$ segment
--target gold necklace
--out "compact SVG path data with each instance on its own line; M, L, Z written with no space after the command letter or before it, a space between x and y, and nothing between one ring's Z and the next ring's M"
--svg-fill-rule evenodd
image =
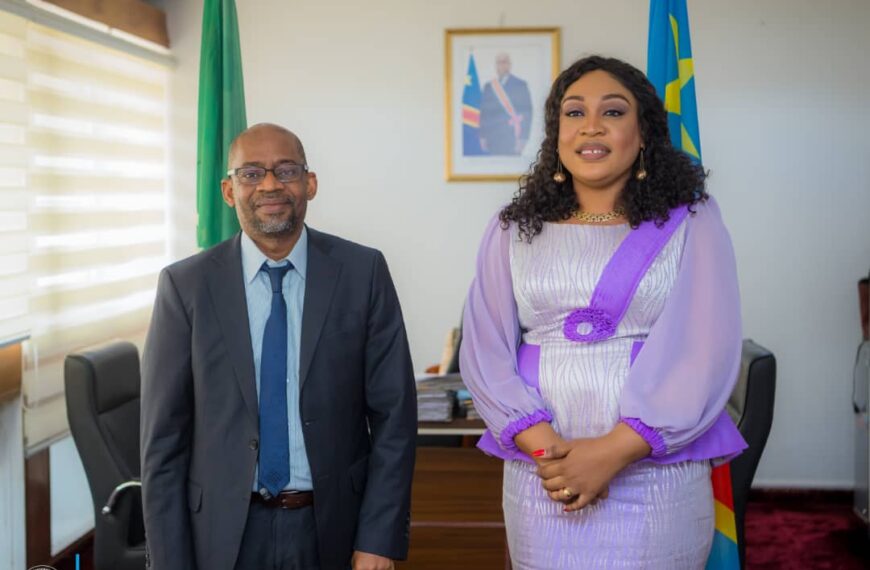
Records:
M587 223L604 223L624 216L625 212L624 207L618 207L607 213L600 214L585 212L578 209L573 212L573 217L579 221Z

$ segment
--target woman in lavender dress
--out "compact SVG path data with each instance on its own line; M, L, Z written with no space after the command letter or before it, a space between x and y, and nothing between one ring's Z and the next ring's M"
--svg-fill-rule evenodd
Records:
M741 333L739 301L733 251L716 204L704 190L704 171L669 142L666 112L643 73L621 61L593 56L576 62L556 79L546 103L546 135L537 161L512 202L495 216L486 229L466 306L460 367L489 431L478 446L505 461L503 503L510 552L514 569L640 568L703 569L713 537L714 513L710 478L711 462L729 460L746 446L724 409L739 368Z

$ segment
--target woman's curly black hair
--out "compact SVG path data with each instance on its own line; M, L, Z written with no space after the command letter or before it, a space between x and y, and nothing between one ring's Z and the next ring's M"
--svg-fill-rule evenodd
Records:
M692 162L688 155L673 147L670 141L666 111L653 86L642 72L621 60L599 56L589 56L576 62L560 74L554 83L545 104L545 138L529 173L521 179L520 186L511 203L501 211L499 217L504 228L511 222L517 222L521 237L529 241L542 231L543 223L567 220L579 208L569 173L568 180L562 183L555 182L553 178L558 162L557 146L562 99L568 87L586 73L597 70L606 71L632 93L638 104L638 114L641 137L645 144L644 158L647 177L641 181L635 177L639 160L632 166L632 173L620 195L619 201L631 226L635 228L642 222L653 220L659 225L667 221L671 209L681 205L693 205L708 198L705 188L706 174L701 166Z

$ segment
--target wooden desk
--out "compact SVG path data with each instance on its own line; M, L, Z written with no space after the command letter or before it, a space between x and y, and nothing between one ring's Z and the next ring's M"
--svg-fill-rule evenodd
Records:
M472 570L503 570L510 568L501 504L503 461L485 455L472 446L485 428L481 421L456 420L449 423L420 423L419 435L463 436L464 447L418 447L412 495L411 533L409 560L396 566L403 569L424 570L466 569Z
M450 422L420 422L418 425L418 435L448 435L481 436L485 432L486 428L482 420L476 420L456 419Z

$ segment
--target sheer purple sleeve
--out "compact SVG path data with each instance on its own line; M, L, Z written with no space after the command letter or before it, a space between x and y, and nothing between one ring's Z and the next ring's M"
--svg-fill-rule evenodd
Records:
M513 438L519 433L535 424L552 420L552 416L541 397L534 388L527 385L517 371L517 350L521 339L521 335L511 277L509 255L511 229L503 230L497 214L487 226L478 255L475 275L465 305L463 320L463 333L460 351L460 367L463 380L472 395L476 408L499 444L506 450L517 450Z
M678 275L666 305L630 369L620 401L620 413L623 421L643 437L651 446L653 460L690 452L692 458L733 456L746 445L723 410L736 381L740 364L742 340L739 293L733 248L716 203L712 198L696 206L697 214L687 217L686 238Z

